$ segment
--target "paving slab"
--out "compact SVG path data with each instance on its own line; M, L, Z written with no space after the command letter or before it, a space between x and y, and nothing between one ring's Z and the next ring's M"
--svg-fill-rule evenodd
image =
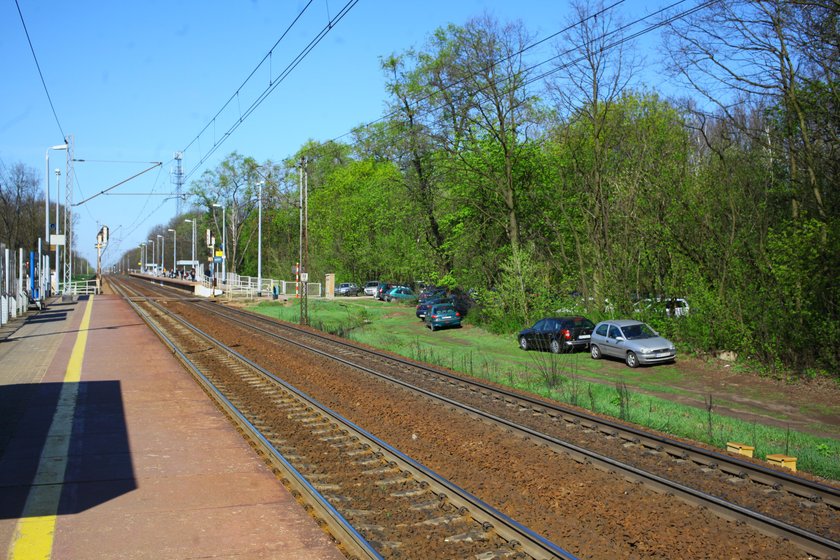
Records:
M60 476L61 489L51 544L51 558L154 559L221 558L344 559L329 538L291 496L172 355L120 297L101 294L88 300L60 303L27 318L19 328L0 343L0 547L10 550L35 477ZM79 380L69 393L65 376L86 306L93 305ZM65 424L53 420L69 409Z

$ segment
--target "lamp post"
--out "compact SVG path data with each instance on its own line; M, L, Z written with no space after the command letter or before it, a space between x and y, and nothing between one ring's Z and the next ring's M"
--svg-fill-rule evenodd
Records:
M172 270L177 273L177 260L176 256L177 238L177 233L175 229L170 228L167 230L173 233L173 265Z
M46 258L44 264L44 269L41 275L42 278L41 283L42 287L41 296L43 299L50 286L50 281L49 277L50 273L49 258L49 235L50 237L49 226L49 150L67 150L69 144L65 144L53 146L46 149L45 154L45 181L44 185L45 191L45 237L44 242L46 245ZM56 272L56 277L58 280L58 275Z
M55 234L60 235L59 224L59 209L60 189L60 178L61 172L59 168L55 168L56 182L56 189L55 212ZM59 281L58 272L60 269L60 247L58 243L56 243L55 256L56 282L56 291L59 292Z
M152 239L150 239L146 241L151 245L152 249L152 257L151 261L153 265L156 264L156 254L155 247L156 241ZM148 258L148 253L147 256Z
M145 242L141 243L140 242L141 252L140 273L145 275L146 263L146 243Z
M262 281L261 258L261 246L262 206L262 188L264 184L264 181L259 181L258 184L258 227L258 269L257 273L258 279L257 293L258 297L262 297Z
M213 207L221 207L223 210L223 216L222 247L222 282L225 283L226 281L226 259L227 255L226 234L226 205L214 204L213 203Z
M196 235L196 223L195 219L185 219L185 223L192 223L192 253L191 257L193 269L195 266L195 257Z
M160 245L161 243L160 252L160 270L162 274L164 267L164 252L165 244L164 246L165 241L164 236L160 234L157 234L157 238L161 239Z

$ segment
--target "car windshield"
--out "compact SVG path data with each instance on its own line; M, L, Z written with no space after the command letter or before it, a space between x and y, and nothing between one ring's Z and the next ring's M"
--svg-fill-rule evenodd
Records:
M643 323L639 323L622 327L625 338L630 339L642 339L656 337L656 333L647 325Z
M575 317L566 321L565 328L587 328L591 329L594 328L594 324L588 319L581 317Z
M454 306L450 305L438 305L433 308L435 313L452 313L456 310L454 310Z

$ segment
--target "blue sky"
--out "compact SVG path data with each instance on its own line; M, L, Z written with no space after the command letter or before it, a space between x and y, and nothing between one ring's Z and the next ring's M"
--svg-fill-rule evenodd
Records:
M300 1L159 1L73 2L18 0L26 25L64 133L75 137L75 158L88 160L75 166L77 182L73 200L77 203L149 167L141 162L162 161L165 165L112 191L127 193L157 193L161 195L100 196L73 210L78 214L75 249L94 263L94 241L100 225L108 225L113 235L108 257L115 259L144 240L153 225L166 223L175 213L176 203L161 194L174 191L170 178L172 154L187 147L233 94L307 3ZM213 126L184 153L184 168L198 178L202 170L213 167L233 150L259 159L280 160L294 153L307 139L328 140L382 116L386 98L378 57L420 46L432 31L449 23L461 24L486 12L502 20L520 19L537 39L562 29L570 16L567 2L528 0L427 0L422 2L361 0L200 168L195 165L213 142ZM0 94L0 159L8 166L21 161L45 177L45 149L64 142L39 77L14 0L0 1L0 70L4 79ZM345 0L315 0L271 56L274 76L345 4ZM216 138L268 82L268 70L262 69L216 122ZM631 20L666 3L630 1L621 6L623 19ZM64 197L64 154L53 150L50 163L51 201L55 194L54 168L62 167L61 192ZM537 61L550 56L550 46L530 55Z

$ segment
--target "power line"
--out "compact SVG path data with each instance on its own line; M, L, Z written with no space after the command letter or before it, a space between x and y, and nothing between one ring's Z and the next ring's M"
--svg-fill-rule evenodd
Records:
M567 32L591 19L595 19L607 12L624 3L627 0L617 0L616 2L574 23L531 44L527 45L521 49L507 56L491 62L479 71L488 72L498 65L524 53L562 34ZM330 140L330 142L335 142L353 133L355 130L367 128L375 124L391 118L400 113L403 109L396 109L383 116L373 120L359 127L356 127ZM465 77L458 80L439 89L439 91L445 91L463 83L469 78ZM436 92L425 95L414 101L415 106L422 102L427 100L434 96ZM548 61L544 61L528 69L529 70L541 65ZM680 0L677 4L687 1L688 0ZM475 92L478 93L484 89L483 87Z
M637 32L608 44L603 47L604 52L614 48L692 14L713 4L718 0L707 0L703 2L656 23L650 25ZM619 1L565 28L546 37L484 67L481 71L486 71L547 41L584 23L590 19L595 18L621 4L624 0ZM671 4L593 39L592 42L606 39L624 31L652 17L667 12L689 0L678 0ZM585 59L582 56L542 73L525 81L518 87L526 87ZM404 109L398 108L379 118L344 133L328 141L335 142L347 136L360 129L364 129L386 120L390 119L400 113ZM573 53L578 47L573 47L563 52L528 67L524 71L529 72L548 63ZM412 102L415 107L432 97L440 91L445 91L465 82L466 77L441 88L437 91L423 96ZM469 93L476 94L502 81L498 81ZM438 108L433 107L427 112L430 113Z
M289 75L358 2L358 0L349 0L335 16L328 20L326 24L278 75L276 79L270 77L269 84L242 113L240 106L240 116L218 139L214 138L214 144L185 175L184 180L192 176L233 133ZM211 125L215 126L218 117L228 104L235 98L239 101L240 86L220 110L186 148L192 146L195 142L200 141L200 137ZM245 80L249 81L258 68L267 60L271 63L272 53L277 44L300 18L303 12L301 12L290 25L275 45ZM304 10L310 5L311 1L306 6Z
M184 152L191 147L210 126L214 124L216 120L230 103L235 99L239 100L239 93L242 89L254 75L267 59L271 62L274 50L288 33L300 19L310 6L314 0L310 0L307 3L277 40L269 51L260 61L230 97L222 106L208 123L203 127L192 141L181 151ZM270 73L269 78L270 85L272 79Z
M615 48L673 22L695 13L715 3L718 0L708 0L695 6L673 15L661 21L649 25L641 30L606 45L601 49L605 51ZM672 4L643 17L594 39L592 41L600 41L622 32L639 23L651 17L665 12L687 1L688 0L679 0ZM522 85L526 86L543 79L572 65L584 60L584 57L579 57L532 78ZM532 66L527 70L532 70L547 63L572 53L575 49L569 49L566 51Z
M79 159L77 158L72 160L75 162L90 163L109 163L132 164L157 164L162 162L144 161L116 160L103 160L83 159Z
M44 90L46 94L57 125L62 135L62 139L66 139L67 137L64 132L58 117L44 78L39 62L35 53L33 45L20 8L18 0L14 0L16 5L22 25L26 35L28 43L36 65Z
M117 187L155 168L162 166L162 162L154 162L154 164L148 168L144 170L139 172L134 175L123 180L101 191L100 192L85 199L80 202L74 204L71 206L78 206L82 205L91 200L99 196L107 193Z

